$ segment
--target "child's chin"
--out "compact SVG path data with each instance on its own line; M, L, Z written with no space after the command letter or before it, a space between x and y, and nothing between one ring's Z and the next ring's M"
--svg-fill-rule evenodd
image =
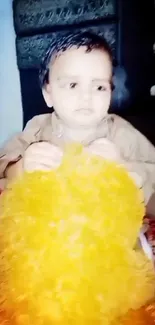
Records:
M96 122L98 125L98 120L93 112L89 112L86 111L82 112L77 112L79 113L75 115L74 118L75 118L75 122L80 124L83 125L87 125L94 124Z

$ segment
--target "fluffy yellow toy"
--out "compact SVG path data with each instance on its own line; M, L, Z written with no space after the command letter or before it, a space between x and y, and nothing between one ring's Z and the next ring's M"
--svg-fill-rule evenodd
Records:
M49 172L36 172L32 174L26 174L2 195L1 202L0 233L0 324L15 325L100 325L133 324L133 315L135 310L140 308L154 298L154 274L152 265L142 253L134 249L144 213L144 206L142 202L142 194L136 187L124 169L113 163L86 154L81 147L72 146L66 153L62 165L57 170Z

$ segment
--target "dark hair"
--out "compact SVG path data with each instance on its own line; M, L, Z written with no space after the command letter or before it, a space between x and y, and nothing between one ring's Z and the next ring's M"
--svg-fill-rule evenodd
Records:
M108 54L111 61L112 62L113 61L111 48L105 38L97 35L90 32L71 32L73 33L68 33L57 36L48 48L44 58L42 61L39 73L39 80L41 88L43 87L45 83L48 83L49 79L49 64L51 60L51 58L55 56L60 52L62 52L74 46L78 48L82 46L86 46L86 51L88 52L94 49L103 49Z

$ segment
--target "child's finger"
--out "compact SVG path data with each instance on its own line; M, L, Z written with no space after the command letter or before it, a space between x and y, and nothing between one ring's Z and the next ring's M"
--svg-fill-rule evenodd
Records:
M129 172L129 174L134 181L136 183L137 187L142 188L143 186L143 184L142 177L135 172Z
M50 166L46 164L42 163L43 164L37 164L34 162L32 162L28 164L24 167L24 170L28 172L39 171L39 170L42 171L49 171L53 169L58 168L60 164L55 162L52 162L54 163Z

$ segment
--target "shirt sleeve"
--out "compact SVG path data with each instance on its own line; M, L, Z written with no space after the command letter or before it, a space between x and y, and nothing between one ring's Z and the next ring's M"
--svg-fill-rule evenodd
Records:
M136 173L140 176L142 180L142 184L146 203L147 203L152 195L155 191L155 148L152 143L150 143L148 139L137 130L128 122L118 116L113 115L112 120L112 124L110 134L111 132L111 139L116 145L119 149L127 167L129 171Z
M43 118L43 116L37 116L28 122L23 132L22 132L18 134L9 141L6 143L5 147L0 150L0 179L3 179L5 176L5 171L8 166L10 163L14 163L18 161L22 158L25 151L32 143L39 141L39 134Z

